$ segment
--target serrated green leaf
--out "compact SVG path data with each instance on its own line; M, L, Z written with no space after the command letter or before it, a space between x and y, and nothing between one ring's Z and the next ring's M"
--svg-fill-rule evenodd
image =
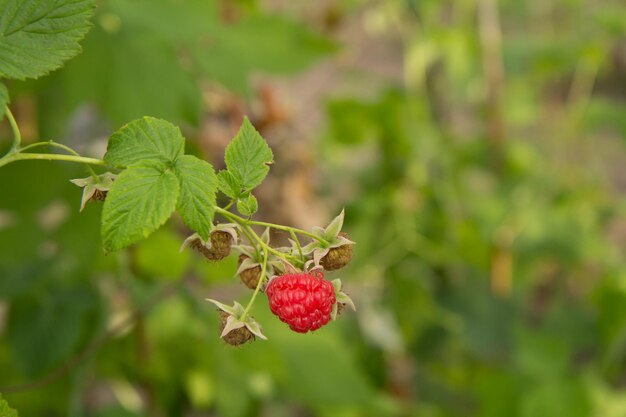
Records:
M185 141L179 128L167 121L150 117L143 117L127 124L113 134L110 138L104 159L109 165L119 167L126 167L147 161L151 161L166 165L175 162L178 157L183 154Z
M18 417L18 414L16 410L10 407L6 401L6 400L2 399L2 397L0 394L0 417Z
M149 166L134 166L123 171L117 178L108 194L104 204L102 218L102 236L105 250L110 251L118 250L146 237L164 224L174 211L180 191L179 181L173 172L157 164L153 164Z
M215 209L217 186L217 178L212 165L207 162L190 155L184 155L177 159L174 167L174 171L179 180L180 188L180 194L177 204L177 209L184 222L204 240L208 240Z
M0 82L0 121L3 119L5 111L5 107L8 105L9 101L9 96L8 91L3 83Z
M95 4L95 0L57 0L53 1L29 0L0 0L0 77L22 80L26 78L36 78L46 74L60 67L63 62L71 58L80 52L79 42L90 28L89 19L92 15Z
M233 199L238 198L242 191L242 186L235 176L227 170L223 170L218 173L218 186L220 191L229 197Z
M235 137L226 148L225 159L228 170L240 185L244 191L250 191L261 183L269 171L269 166L273 161L273 155L271 150L263 138L246 117L244 120L239 131Z
M254 214L258 209L258 203L256 198L251 193L246 196L241 198L237 202L237 208L240 213L245 216L250 216Z

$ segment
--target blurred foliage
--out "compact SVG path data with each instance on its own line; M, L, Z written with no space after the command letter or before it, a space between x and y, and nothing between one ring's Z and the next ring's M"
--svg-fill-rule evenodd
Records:
M622 199L626 130L626 11L620 0L500 1L504 79L497 116L486 105L493 83L484 72L485 46L477 10L489 0L440 1L341 1L324 16L335 25L356 20L372 39L391 37L403 45L402 79L361 86L355 94L332 93L326 105L327 129L308 133L319 140L320 191L337 208L346 205L346 229L357 243L353 264L341 273L359 309L313 335L294 335L260 303L253 312L270 339L232 350L219 342L216 313L203 299L211 293L246 294L233 280L237 259L209 264L186 252L178 253L182 224L176 221L128 251L104 256L98 233L100 207L91 205L78 216L79 191L66 179L82 176L82 168L46 162L10 164L0 172L0 387L37 379L76 356L94 339L171 287L131 328L117 333L66 375L37 389L2 394L24 416L323 416L619 417L626 415L626 263L623 250L626 207ZM250 100L255 94L250 78L257 73L281 75L296 73L323 59L334 59L340 37L330 28L325 36L284 14L271 13L255 2L210 2L203 0L107 0L101 2L81 54L50 77L33 82L8 84L13 103L35 101L39 138L65 136L80 119L82 109L94 107L98 118L113 128L144 114L198 126L207 110L201 93L207 82ZM500 146L494 146L490 125L501 121L505 127Z

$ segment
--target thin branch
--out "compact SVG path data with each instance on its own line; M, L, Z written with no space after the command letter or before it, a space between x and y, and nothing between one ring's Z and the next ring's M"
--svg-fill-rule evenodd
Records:
M10 124L13 134L13 143L9 153L16 152L19 147L21 143L21 134L17 123L13 115L8 106L5 106L5 112L6 116Z
M42 160L63 161L80 163L93 165L106 166L107 164L102 160L94 158L71 155L53 154L25 153L13 153L15 154L10 154L0 159L0 167L19 160Z
M73 149L63 144L50 140L48 141L43 141L34 143L26 146L19 149L19 152L22 153L27 150L32 149L36 147L46 146L55 147L64 150L72 155L76 156L81 157L81 155ZM87 169L93 178L97 178L97 175L93 169L89 164L84 164Z

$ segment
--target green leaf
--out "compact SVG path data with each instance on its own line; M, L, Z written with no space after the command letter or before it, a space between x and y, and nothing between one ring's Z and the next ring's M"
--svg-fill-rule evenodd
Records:
M196 41L190 51L197 62L200 70L209 77L219 82L231 90L248 95L250 94L250 73L261 72L271 74L290 74L303 70L332 53L337 49L332 41L312 31L302 22L295 22L280 16L258 14L227 24L219 22L213 27L207 27L209 36L213 41L209 43Z
M233 199L237 199L242 191L242 184L238 180L232 173L227 170L223 170L218 173L218 186L219 190L229 197Z
M26 78L36 78L46 74L60 67L63 62L77 55L80 51L79 41L84 37L90 27L89 19L92 15L95 4L94 0L57 0L53 1L29 0L0 0L0 65L0 77L22 80Z
M184 138L178 127L164 120L148 117L143 117L127 124L113 134L110 138L104 160L110 165L120 167L126 167L147 161L152 161L167 165L173 163L184 151Z
M157 164L150 166L134 166L123 171L117 178L108 194L104 204L102 218L102 234L105 250L110 251L118 250L146 237L164 224L174 211L180 190L179 181L173 172Z
M273 162L273 155L271 150L263 138L253 126L247 118L244 118L241 128L235 137L226 148L225 159L228 170L240 185L244 191L250 191L261 183L269 171L269 164Z
M10 408L6 400L2 399L2 397L0 394L0 417L18 417L18 412L14 409Z
M8 105L9 101L9 96L8 91L6 87L3 83L0 82L0 121L1 121L4 115L5 111L5 107Z
M240 213L246 216L250 216L254 214L258 209L258 203L256 198L252 194L248 194L248 195L239 199L237 203L237 208Z
M217 186L217 178L212 165L207 162L190 155L182 155L176 162L174 170L180 184L180 195L177 204L177 209L186 224L206 241L209 237L215 209Z

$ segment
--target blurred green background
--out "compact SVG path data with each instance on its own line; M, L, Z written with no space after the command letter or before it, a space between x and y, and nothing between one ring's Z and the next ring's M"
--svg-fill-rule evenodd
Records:
M353 264L330 277L342 279L359 309L313 334L295 334L270 314L264 298L253 310L269 339L232 349L218 338L218 318L204 297L244 301L250 294L235 276L236 258L213 264L178 249L187 232L178 218L130 250L104 256L99 237L100 206L92 203L79 215L80 190L67 179L86 176L83 168L69 164L25 161L0 168L0 391L21 416L124 417L155 416L322 416L626 417L626 206L622 197L626 184L626 9L623 0L319 0L100 0L81 54L47 78L7 84L25 142L54 139L100 158L109 133L136 117L150 114L181 125L191 150L220 168L223 150L247 114L273 147L276 161L266 183L259 189L260 219L306 228L324 224L346 206L346 229L357 243ZM11 134L5 122L0 129L0 148L8 150Z

